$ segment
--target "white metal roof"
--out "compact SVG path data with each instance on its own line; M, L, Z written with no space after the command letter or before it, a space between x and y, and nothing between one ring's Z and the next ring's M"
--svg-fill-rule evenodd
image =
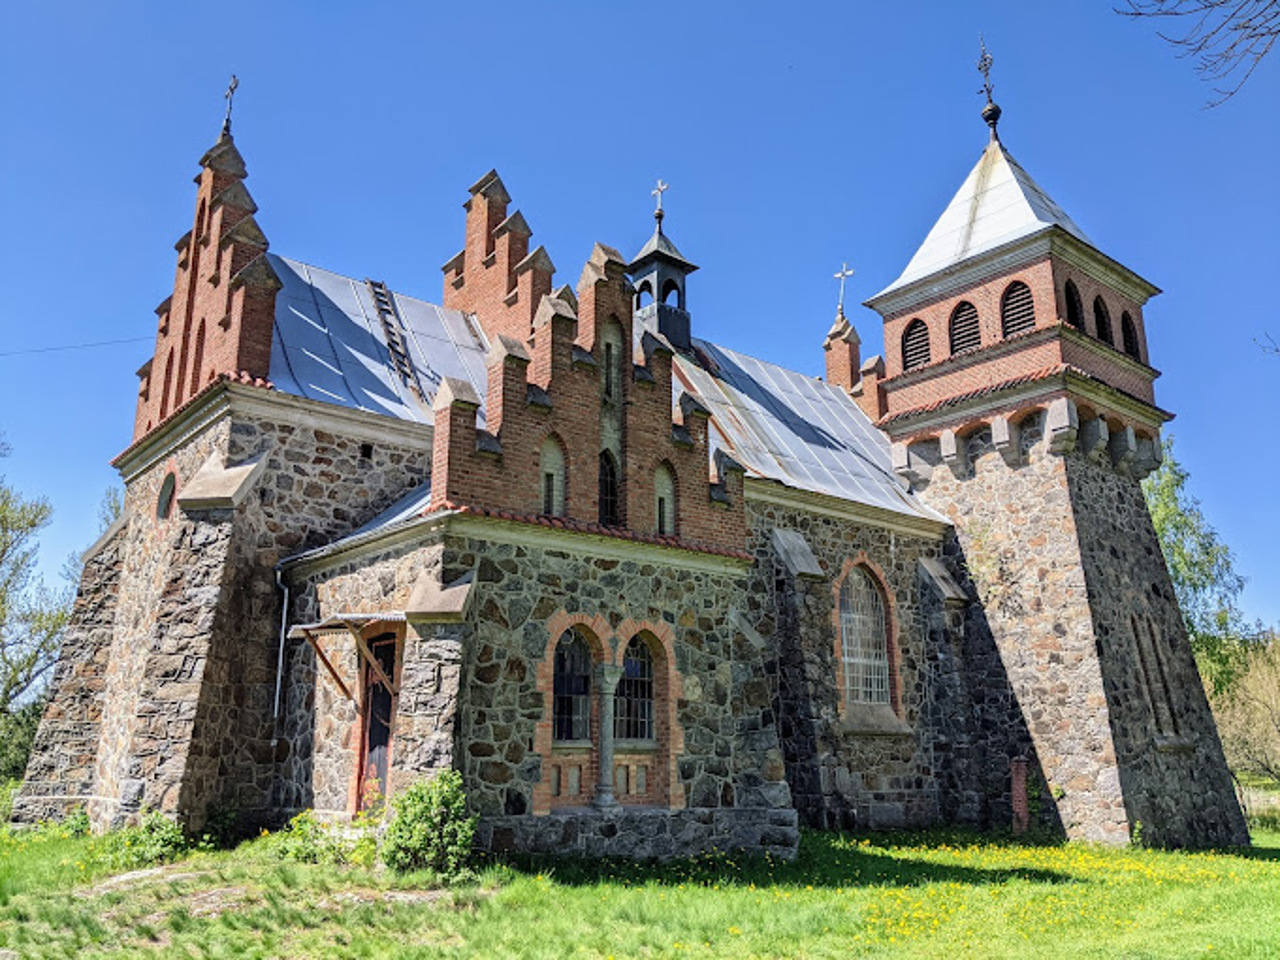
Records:
M978 161L897 280L875 296L873 300L972 257L1055 226L1060 227L1086 243L1093 244L1084 233L1012 157L1000 142L992 141L987 146Z

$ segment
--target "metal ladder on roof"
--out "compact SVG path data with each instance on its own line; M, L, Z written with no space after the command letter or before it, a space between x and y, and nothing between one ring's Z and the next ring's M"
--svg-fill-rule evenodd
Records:
M405 385L421 403L426 403L426 398L413 363L409 358L403 324L390 291L384 283L365 278L375 308L382 323L392 367Z

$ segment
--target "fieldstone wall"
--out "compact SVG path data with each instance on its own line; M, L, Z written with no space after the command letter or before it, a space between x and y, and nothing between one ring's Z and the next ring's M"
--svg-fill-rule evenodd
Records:
M770 670L778 679L776 706L793 800L804 823L829 829L897 827L933 823L940 818L938 763L949 761L956 707L948 701L956 668L947 639L942 601L919 576L919 559L940 557L943 540L911 535L810 510L749 499L750 549L757 557L747 595L748 618L770 646ZM835 621L837 579L854 561L870 567L888 595L900 706L896 719L887 706L871 718L846 710L841 702ZM772 544L774 529L795 531L809 544L822 576L799 576L791 572Z
M1142 821L1144 839L1166 845L1239 842L1233 824L1244 830L1155 537L1137 481L1075 452L1053 453L1043 439L1043 413L1022 421L1018 450L998 452L986 427L968 437L962 460L944 465L935 444L916 444L911 450L933 469L920 495L953 520L958 537L948 545L966 588L981 600L968 609L961 659L974 739L971 770L984 822L1007 823L1010 816L1009 772L1016 757L1029 759L1032 814L1072 839L1125 844L1136 822ZM1167 646L1178 714L1196 746L1153 738L1150 702L1127 621L1130 611L1152 610Z
M795 851L798 838L772 704L777 692L765 643L737 624L747 582L718 558L704 569L679 552L644 546L627 559L613 545L593 556L598 538L565 532L538 546L475 534L471 518L455 518L428 539L301 576L293 618L315 622L335 612L401 611L423 575L448 585L469 573L475 576L468 611L462 624L409 624L392 752L391 788L451 763L463 773L470 804L482 818L482 841L505 848L544 849L568 829L576 839L561 852L577 850L632 856L662 856L717 847ZM534 817L550 766L539 748L549 699L538 678L554 639L550 626L567 618L591 623L603 658L613 663L626 642L642 627L671 633L675 666L682 683L676 707L675 809L625 806L607 817L584 805ZM310 778L312 784L285 783L284 794L301 799L312 791L317 809L352 811L359 715L332 693L333 682L302 653L291 676L289 732L329 730L334 747L324 747L314 732L313 769L297 761L285 777ZM354 651L337 635L322 640L331 659L333 647L355 678ZM585 805L596 777L583 774Z
M50 697L36 735L22 787L14 796L12 819L21 823L62 817L73 807L87 805L93 796L95 767L102 722L107 671L120 586L123 528L117 528L86 560L62 650L50 685Z
M1072 454L1065 463L1068 488L1077 513L1081 552L1122 790L1130 825L1141 823L1143 841L1162 846L1222 847L1249 843L1248 833L1157 538L1139 483L1087 458Z

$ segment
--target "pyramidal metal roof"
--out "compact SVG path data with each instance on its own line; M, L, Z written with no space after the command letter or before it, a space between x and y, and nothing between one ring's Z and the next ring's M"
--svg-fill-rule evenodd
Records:
M690 272L698 268L684 256L664 233L660 221L653 234L633 259L630 265L633 269L651 257L660 254L672 259L676 260L690 268Z
M1048 195L1014 159L998 140L992 140L898 279L871 299L876 299L973 257L1056 226L1085 242L1093 245L1078 225Z

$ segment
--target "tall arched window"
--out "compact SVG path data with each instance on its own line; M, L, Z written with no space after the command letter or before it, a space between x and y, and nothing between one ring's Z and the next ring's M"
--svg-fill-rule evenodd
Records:
M1096 332L1098 339L1110 345L1114 345L1114 339L1109 311L1102 297L1096 296L1093 305Z
M173 399L171 395L173 364L173 350L172 347L169 351L166 359L160 410L159 417L162 420L166 418L170 408L170 404Z
M656 736L654 721L654 679L653 658L647 645L639 635L630 640L625 650L622 675L617 684L615 696L614 738L621 740L654 740Z
M842 667L846 704L891 704L887 625L883 597L867 570L853 566L841 587L839 599L839 613Z
M599 522L602 526L615 527L620 524L620 510L618 472L617 464L611 452L606 450L601 452L599 459Z
M929 329L922 320L917 318L912 320L907 326L902 336L902 353L904 370L908 370L928 364L930 359Z
M668 465L662 464L656 469L654 477L655 520L655 527L658 534L666 536L676 535L676 503L674 478Z
M552 713L553 741L562 742L590 740L590 724L591 656L587 642L574 628L563 634L556 648L553 669L553 708Z
M601 373L604 396L608 399L617 399L621 393L621 370L624 353L621 326L613 316L603 326L601 333L602 368Z
M1007 287L1002 296L1001 305L1002 337L1006 337L1035 328L1034 303L1032 293L1028 285L1019 281L1015 281Z
M543 442L540 453L540 485L542 513L549 516L562 516L565 512L565 463L563 451L555 437L547 437Z
M1085 330L1083 307L1079 292L1073 281L1067 280L1065 287L1065 294L1067 313L1067 320L1070 325L1080 330Z
M1126 310L1121 316L1121 328L1123 349L1124 353L1136 359L1141 359L1139 349L1136 328L1131 316Z
M952 355L978 347L981 343L978 312L972 303L963 300L954 309L950 319L949 329L950 341L950 351Z

